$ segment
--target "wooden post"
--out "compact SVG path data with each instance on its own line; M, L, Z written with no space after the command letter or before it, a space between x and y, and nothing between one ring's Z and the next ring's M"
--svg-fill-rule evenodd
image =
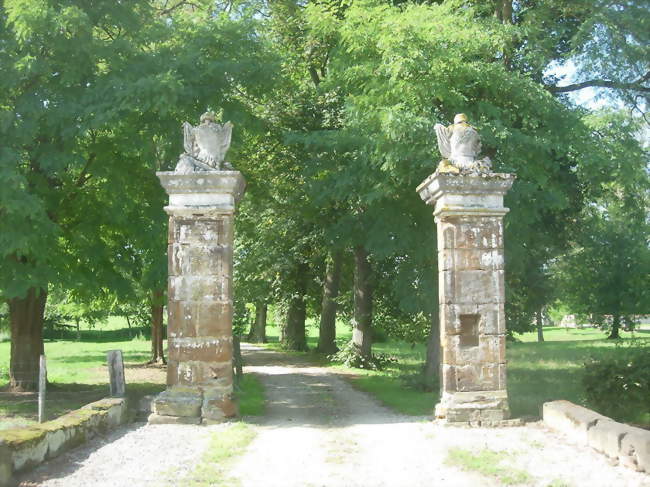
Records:
M123 360L122 351L120 350L111 350L107 352L107 363L109 372L110 386L110 395L113 397L123 397L125 394L125 381Z
M41 354L39 364L39 379L38 402L38 419L39 423L43 423L45 419L45 413L44 409L45 405L46 383L47 380L46 357Z

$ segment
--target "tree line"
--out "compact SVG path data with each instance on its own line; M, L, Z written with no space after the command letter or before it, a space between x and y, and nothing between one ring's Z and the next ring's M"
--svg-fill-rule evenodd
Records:
M432 125L451 121L455 113L464 112L481 133L485 154L491 157L496 171L517 173L517 181L506 198L506 314L510 333L529 330L542 309L558 300L576 311L612 316L611 337L635 314L647 313L650 266L648 243L648 146L642 142L649 88L647 6L639 0L616 5L603 1L426 1L336 0L304 2L143 0L89 3L76 0L5 0L0 6L0 181L0 297L8 306L11 337L10 387L33 389L43 346L43 319L48 300L73 303L84 312L134 313L146 307L145 318L161 330L166 288L166 198L154 171L172 170L181 151L181 121L194 122L205 109L219 109L235 126L229 160L247 178L248 188L236 219L235 294L239 311L246 302L256 306L258 340L268 304L283 310L282 343L287 349L304 350L306 317L320 317L319 351L334 352L336 317L349 321L353 328L352 351L371 359L373 331L413 342L428 340L428 375L435 374L437 323L437 283L435 228L430 209L419 198L414 188L434 170L439 159ZM591 110L575 104L573 94L596 88L615 108ZM162 332L155 332L152 359L162 359ZM575 67L569 80L560 79L558 66Z

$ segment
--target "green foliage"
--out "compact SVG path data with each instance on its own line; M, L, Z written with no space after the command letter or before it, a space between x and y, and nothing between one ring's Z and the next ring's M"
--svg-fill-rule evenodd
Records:
M632 324L634 315L649 313L650 296L650 250L647 239L650 229L646 211L650 205L650 180L647 169L650 159L638 142L639 121L633 120L621 112L611 111L602 111L588 116L586 121L604 148L600 156L606 159L607 172L589 175L593 182L591 186L593 202L582 210L580 217L580 227L574 232L574 245L561 258L556 260L554 269L562 303L574 313L591 314L594 320L605 328L609 328L621 321Z
M353 342L351 341L341 346L339 351L328 358L334 362L339 363L347 367L371 370L383 370L387 365L397 363L397 358L383 353L372 353L370 357L364 357Z
M5 303L0 302L0 333L7 331L9 328L9 312L8 305Z
M0 83L0 136L6 143L0 153L0 175L5 185L0 197L0 244L0 292L4 298L23 295L30 286L43 287L50 283L93 296L103 287L118 295L130 292L131 280L139 281L148 292L165 279L164 193L154 171L173 166L182 141L178 127L181 119L193 120L207 107L220 105L235 123L247 118L247 109L224 93L236 84L242 93L253 92L269 78L269 58L259 39L250 35L256 21L247 16L231 19L224 15L211 16L204 10L178 9L169 14L157 9L157 2L140 1L107 5L72 1L64 9L49 1L17 0L4 3L0 17L3 47L0 55L4 73Z
M584 364L585 369L583 379L588 402L599 412L616 420L623 421L633 418L639 423L650 420L650 406L647 401L650 396L650 342L645 341L640 343L630 343L625 345L617 346L615 352L604 356L592 356Z

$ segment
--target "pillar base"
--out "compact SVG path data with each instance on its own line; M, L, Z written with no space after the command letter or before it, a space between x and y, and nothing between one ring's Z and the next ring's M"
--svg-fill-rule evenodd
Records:
M476 426L491 426L509 419L510 412L508 405L507 393L504 389L494 391L460 392L443 392L440 402L435 406L435 416L447 423L453 423L468 424Z
M158 395L153 402L153 412L148 419L149 424L212 424L222 422L238 415L238 410L236 402L232 396L232 387L225 387L176 386L169 388Z

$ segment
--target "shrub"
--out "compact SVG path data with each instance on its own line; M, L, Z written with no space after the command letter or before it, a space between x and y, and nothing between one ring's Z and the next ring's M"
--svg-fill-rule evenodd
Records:
M365 369L370 370L381 370L391 363L397 363L397 359L395 357L380 353L373 353L370 358L366 358L359 353L359 351L351 340L336 353L327 357L334 362L340 363L348 367Z
M0 383L9 381L9 365L7 364L0 364Z
M643 418L650 414L650 342L644 341L636 341L624 346L618 345L612 354L602 357L591 357L585 363L585 373L583 379L588 403L601 413L620 421L632 421L647 422Z

